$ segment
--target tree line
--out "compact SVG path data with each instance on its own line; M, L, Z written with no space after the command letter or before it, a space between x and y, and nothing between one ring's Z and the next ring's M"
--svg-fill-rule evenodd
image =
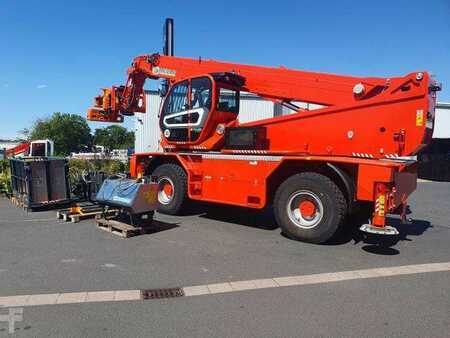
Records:
M88 152L92 150L94 145L104 146L106 150L134 148L134 133L121 126L115 125L111 125L104 128L96 128L93 133L85 118L79 115L66 113L55 112L51 117L44 119L39 119L35 121L30 129L24 129L20 132L26 140L51 139L54 143L55 156L66 156L73 152Z

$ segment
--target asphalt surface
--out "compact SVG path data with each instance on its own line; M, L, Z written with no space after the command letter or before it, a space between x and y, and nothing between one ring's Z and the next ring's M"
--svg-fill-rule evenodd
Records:
M125 240L97 229L92 220L74 224L57 221L54 211L27 213L11 205L9 201L0 199L0 296L60 292L162 288L295 275L450 261L450 183L420 183L410 202L414 224L399 227L401 235L394 239L378 241L373 237L366 237L356 230L356 222L349 220L348 229L335 243L320 246L293 241L281 236L270 212L251 212L243 209L200 205L189 215L174 217L157 214L155 218L161 223L154 233ZM236 293L158 300L25 307L22 322L16 324L16 336L93 336L167 336L200 337L223 336L278 337L295 336L390 336L445 337L450 331L450 272L435 272L425 274L347 281L325 284L245 291ZM0 322L0 335L8 336L7 325Z

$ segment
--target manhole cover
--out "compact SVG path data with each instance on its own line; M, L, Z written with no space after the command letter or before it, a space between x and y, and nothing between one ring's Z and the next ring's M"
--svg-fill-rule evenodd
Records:
M142 299L146 300L147 299L153 299L172 298L185 296L183 291L182 288L167 288L165 289L157 289L141 290Z

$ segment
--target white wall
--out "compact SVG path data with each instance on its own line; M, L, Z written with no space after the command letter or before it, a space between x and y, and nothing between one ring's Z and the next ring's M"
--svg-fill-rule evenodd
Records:
M160 134L158 113L159 115L159 108L161 100L158 92L146 92L146 113L137 113L135 117L135 152L137 153L158 151L161 150L159 144Z
M274 115L274 103L271 101L263 99L255 95L245 93L241 93L240 99L240 103L238 119L239 123L243 123L250 122L273 117Z
M435 113L435 125L434 127L433 138L450 138L450 103L438 103Z

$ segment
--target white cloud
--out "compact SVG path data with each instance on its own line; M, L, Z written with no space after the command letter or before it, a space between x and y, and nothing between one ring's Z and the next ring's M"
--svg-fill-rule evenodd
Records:
M46 84L39 84L39 86L38 84L36 88L38 89L42 89L48 87Z

